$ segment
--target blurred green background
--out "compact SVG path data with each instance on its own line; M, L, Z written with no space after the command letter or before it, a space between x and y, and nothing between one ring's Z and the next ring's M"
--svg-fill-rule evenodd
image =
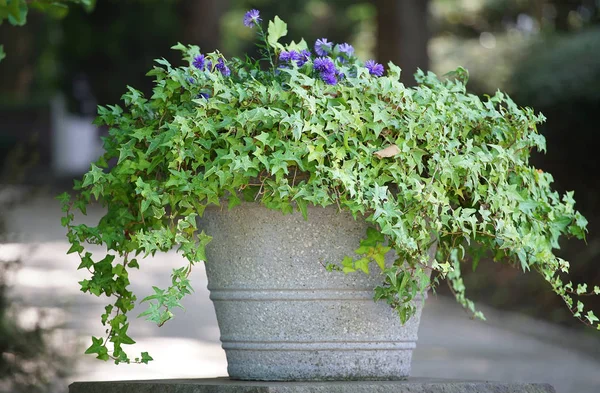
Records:
M541 129L548 141L548 155L534 155L534 165L554 175L558 191L574 190L578 207L588 219L590 232L586 247L580 242L565 242L559 254L572 262L573 280L600 284L600 177L596 138L600 108L600 0L331 0L98 0L92 12L74 5L65 17L58 19L32 11L25 27L0 26L0 40L8 57L0 63L0 163L19 146L26 146L25 162L35 155L39 159L25 178L25 183L63 188L76 173L57 173L52 164L57 158L53 115L55 98L62 95L68 116L92 117L96 104L116 104L128 84L148 93L153 85L143 74L153 66L153 59L163 57L176 64L182 63L169 48L177 42L198 44L205 52L218 48L227 56L238 56L255 51L253 31L241 23L245 10L259 8L264 21L278 15L288 23L290 38L304 37L309 44L322 37L338 42L350 42L362 60L374 58L384 63L392 60L404 70L403 80L410 85L412 75L418 67L443 74L461 65L470 71L470 90L478 95L491 94L498 89L506 91L521 105L534 107L549 119ZM480 264L477 274L467 273L466 282L472 299L500 308L525 312L535 317L581 328L538 276L488 262ZM600 311L600 301L593 299L589 304ZM5 162L3 171L12 171Z

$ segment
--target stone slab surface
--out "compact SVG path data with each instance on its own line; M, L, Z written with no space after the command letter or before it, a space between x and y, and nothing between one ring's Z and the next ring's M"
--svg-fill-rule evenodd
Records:
M236 381L224 378L214 379L190 379L106 382L77 382L70 385L69 393L557 393L550 384L470 381L414 378L404 381L380 381L326 382L252 382Z

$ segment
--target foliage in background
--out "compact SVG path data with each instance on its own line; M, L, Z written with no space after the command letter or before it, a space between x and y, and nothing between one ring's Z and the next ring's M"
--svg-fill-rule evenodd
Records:
M62 18L69 12L68 4L77 4L82 5L88 11L93 9L96 0L35 0L31 1L25 0L0 0L0 26L6 19L12 26L22 26L26 24L29 10L32 9L45 13L56 18ZM6 55L4 52L3 45L0 45L0 62Z
M566 68L556 62L552 67L546 66L545 59L533 56L531 46L542 47L548 43L549 47L546 53L550 53L557 35L574 36L586 33L586 29L600 22L600 3L596 0L438 0L433 2L431 7L433 38L430 43L433 68L440 72L445 72L459 64L468 68L470 72L470 90L479 94L491 94L499 87L512 91L511 86L512 74L517 71L526 56L530 58L529 64L566 75ZM550 77L545 83L555 89ZM546 90L540 89L537 94L546 94ZM534 78L539 80L540 76Z
M63 37L57 51L61 66L58 76L60 89L69 97L69 109L75 113L81 112L73 93L77 81L84 80L89 84L93 100L103 104L116 101L121 94L123 86L128 84L138 86L143 91L151 91L152 86L144 75L144 71L150 67L154 58L166 55L168 60L176 60L169 52L170 46L180 38L182 25L177 7L178 1L152 0L126 1L108 0L97 3L93 13L89 13L81 9L73 9L68 16L60 22Z
M276 16L264 33L257 14L248 14L245 25L259 29L261 60L226 59L218 52L201 54L198 47L178 45L190 66L174 67L163 59L150 73L157 84L149 100L133 87L123 96L125 109L118 106L99 107L98 123L110 127L105 154L75 186L78 193L73 201L67 193L61 196L71 250L82 258L79 269L89 270L90 278L80 282L82 292L114 298L101 318L107 334L105 338L94 338L87 352L107 361L147 363L152 358L146 353L131 360L122 347L136 342L128 335L127 312L133 309L137 298L129 289L129 270L140 267L137 257L177 248L190 264L173 271L171 286L144 299L150 308L141 315L160 325L171 319L183 296L191 292L188 276L194 264L205 260L204 249L212 238L197 227L196 217L209 205L226 205L231 209L246 199L286 213L300 211L307 219L307 205L335 205L369 221L373 226L356 251L360 259L347 258L328 267L333 270L370 272L375 265L383 283L375 289L374 299L386 301L404 322L414 314L413 297L435 286L426 271L432 269L448 280L458 302L481 318L466 295L460 267L470 246L520 269L537 271L564 301L577 319L599 328L597 316L572 295L600 294L600 288L564 282L570 263L552 254L562 234L583 239L588 221L574 209L573 193L560 194L551 190L552 176L529 165L530 149L545 150L545 139L537 133L537 125L545 119L530 109L521 109L502 92L483 100L466 92L467 71L459 69L443 81L430 73L418 72L416 88L407 88L399 82L400 69L390 63L388 75L375 61L359 62L350 45L317 40L313 57L304 41L281 44L288 27ZM86 206L97 199L108 211L96 227L73 224L73 208L85 213ZM106 245L108 253L100 258L85 250L85 243ZM393 249L398 257L392 266L384 265L384 255ZM436 261L429 267L428 249L438 242Z
M530 49L527 59L517 69L512 78L511 90L518 94L520 100L534 102L543 107L574 107L584 102L595 103L600 102L600 28L590 28L576 35L554 35L535 45Z
M516 69L509 87L520 103L530 102L549 114L550 121L545 126L544 131L550 143L560 147L552 160L536 157L544 166L560 173L557 179L561 189L577 187L581 194L580 199L584 209L595 216L600 215L598 193L598 175L600 171L600 162L596 159L597 115L600 105L600 50L600 27L586 29L578 34L552 36L532 47L528 55Z
M534 33L538 31L545 32L575 32L581 29L600 22L600 3L596 0L435 0L433 4L432 11L436 17L434 29L437 34L452 34L464 37L477 37L484 32L492 32L496 33L522 29Z

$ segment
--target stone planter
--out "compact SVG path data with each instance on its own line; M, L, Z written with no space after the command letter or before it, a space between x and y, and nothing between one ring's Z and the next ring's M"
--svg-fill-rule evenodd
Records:
M367 231L365 221L355 221L349 213L338 213L337 207L309 208L308 222L298 213L283 215L257 204L246 203L232 209L207 208L200 222L201 227L214 238L206 248L208 286L216 311L222 342L228 361L228 371L231 378L246 380L396 380L406 378L410 373L412 351L415 347L423 299L417 299L417 314L403 327L396 314L385 302L373 302L373 288L382 280L374 263L371 276L359 273L326 272L324 265L328 262L339 262L347 255L352 255Z

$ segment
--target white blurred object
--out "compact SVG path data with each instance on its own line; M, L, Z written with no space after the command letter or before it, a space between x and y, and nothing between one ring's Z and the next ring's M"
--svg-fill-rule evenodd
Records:
M494 49L496 46L496 39L495 35L489 32L482 32L479 39L480 43L481 46L487 49Z
M527 35L531 35L535 34L539 32L539 23L533 18L526 14L522 13L518 15L516 23L516 28L523 33Z
M83 173L89 170L90 163L96 160L102 153L102 147L98 132L98 127L92 124L95 116L89 115L81 116L68 113L64 96L60 95L54 98L52 102L52 130L53 134L52 139L53 144L52 157L52 163L54 174L59 176L78 175Z

